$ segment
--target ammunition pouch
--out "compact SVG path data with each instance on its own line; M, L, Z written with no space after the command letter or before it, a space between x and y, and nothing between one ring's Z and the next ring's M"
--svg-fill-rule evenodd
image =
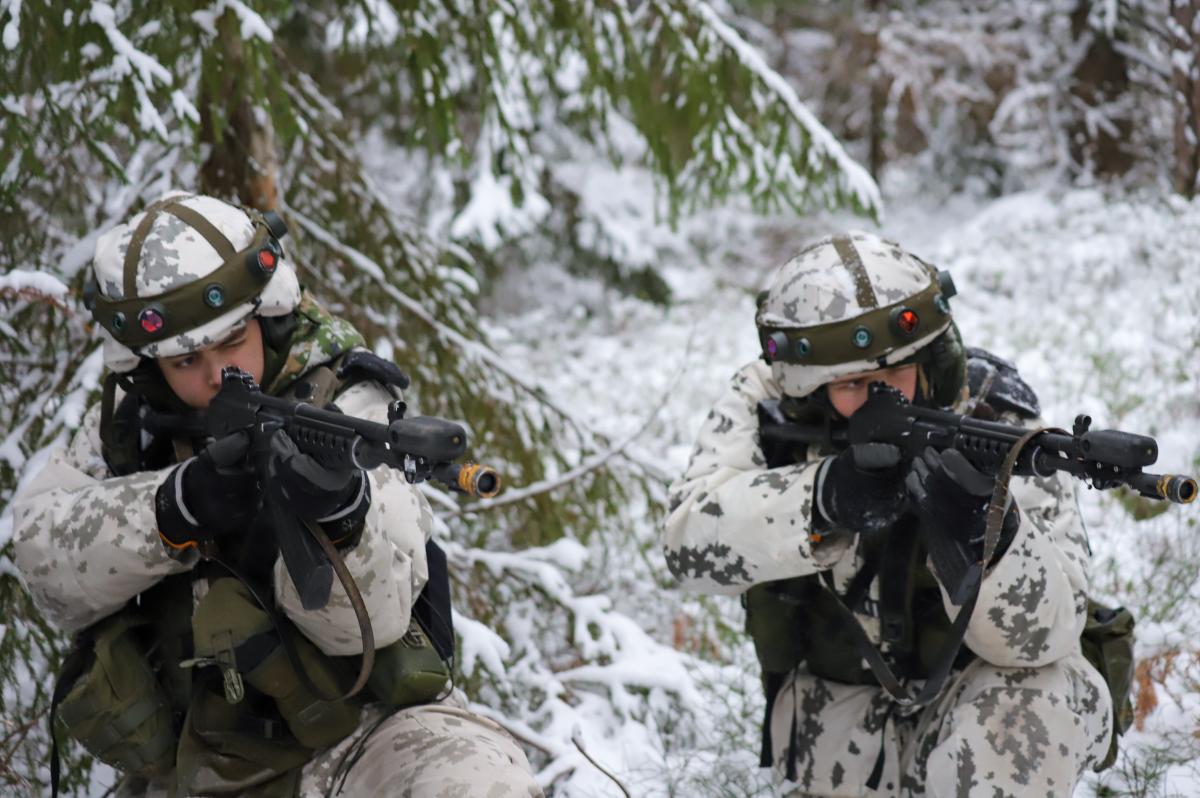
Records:
M1083 656L1099 673L1109 689L1113 708L1113 731L1107 756L1094 769L1098 772L1108 768L1115 762L1118 750L1118 736L1123 735L1132 723L1134 713L1130 696L1134 674L1134 615L1123 607L1111 608L1089 598L1086 624L1080 639Z
M446 662L440 656L414 616L407 633L399 640L377 651L374 667L366 685L373 697L392 710L433 702L441 697L451 679L451 674Z
M187 794L206 795L237 795L258 798L290 798L295 795L302 766L309 760L313 752L299 744L268 706L230 705L222 694L201 687L194 692L178 745L177 764L177 781Z
M80 634L62 669L55 690L56 716L66 732L98 759L120 771L149 779L165 775L174 767L176 736L168 693L160 684L148 660L150 619L140 611L130 608L103 619Z
M240 681L251 690L273 699L281 719L300 746L314 750L332 745L346 736L358 726L361 710L359 702L352 700L325 701L307 688L287 655L279 635L288 634L298 659L297 666L303 669L313 684L326 695L339 695L343 690L340 663L320 652L315 645L281 618L282 628L277 629L270 616L256 602L245 585L233 578L211 579L208 591L195 610L192 623L195 658L190 664L219 669L226 699L235 705L241 702L237 689L229 687Z

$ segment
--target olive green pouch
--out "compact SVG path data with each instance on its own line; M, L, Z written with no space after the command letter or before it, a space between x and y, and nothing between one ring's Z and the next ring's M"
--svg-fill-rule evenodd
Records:
M1104 760L1094 768L1097 772L1103 770L1115 763L1118 750L1118 736L1125 733L1133 721L1133 706L1130 698L1134 674L1134 615L1123 607L1111 608L1089 598L1087 620L1080 640L1083 656L1096 668L1108 687L1113 704L1113 732L1108 752Z
M308 689L292 665L278 635L289 635L300 666L315 686L326 695L340 695L343 691L337 662L324 654L285 620L280 619L282 628L276 629L267 613L256 603L246 587L231 577L211 581L208 592L197 608L192 623L196 660L213 664L225 670L236 669L245 683L273 699L278 712L297 741L306 748L321 749L340 741L358 726L362 709L356 700L323 700Z
M76 643L83 648L74 652L80 664L73 682L57 706L58 717L65 730L95 757L121 771L149 778L165 775L174 767L176 740L168 698L149 663L146 645L139 633L150 621L135 608L126 608L98 622Z
M320 699L303 686L282 647L278 647L259 664L245 675L246 681L262 692L275 698L277 709L298 741L311 749L322 749L338 742L356 729L360 721L361 707L354 699L330 701ZM314 684L327 695L340 695L345 689L335 669L335 662L323 654L307 639L297 634L293 641L301 665Z
M408 632L399 640L376 651L375 663L368 681L368 687L373 697L391 709L397 709L432 702L442 696L451 680L450 670L446 662L442 660L428 636L413 616Z

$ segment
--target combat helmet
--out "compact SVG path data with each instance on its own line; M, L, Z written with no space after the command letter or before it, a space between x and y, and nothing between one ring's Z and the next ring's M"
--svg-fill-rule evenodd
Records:
M853 232L826 237L801 251L778 270L769 287L759 295L756 321L763 356L787 397L803 398L840 376L916 362L920 367L919 386L924 398L932 404L949 407L960 398L965 380L965 357L959 332L952 319L949 300L956 292L948 271L940 271L891 242L866 232Z
M184 354L223 340L234 328L252 316L277 317L289 315L300 305L301 293L297 275L285 258L278 240L286 234L286 227L278 214L241 208L212 197L171 191L126 222L102 234L97 241L90 275L84 290L84 302L103 331L105 365L114 373L132 372L143 359Z

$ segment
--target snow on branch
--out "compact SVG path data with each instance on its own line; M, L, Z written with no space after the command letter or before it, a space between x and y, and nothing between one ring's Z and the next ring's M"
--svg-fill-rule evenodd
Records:
M217 0L209 9L192 12L192 19L211 36L215 36L217 32L216 21L228 10L233 11L240 23L240 36L245 40L256 38L267 44L274 43L274 36L270 27L259 14L238 0Z
M20 39L19 32L19 26L22 0L0 0L0 11L8 15L9 19L3 30L2 39L5 48L11 51L17 48Z
M487 614L486 624L455 616L464 655L463 670L486 684L471 708L501 724L529 749L541 754L533 758L538 782L546 789L563 782L597 784L599 774L629 795L621 780L637 777L627 758L604 741L654 738L666 717L673 723L700 723L707 702L699 686L714 669L686 653L655 641L636 620L614 608L609 596L578 587L594 576L604 585L612 580L588 567L593 553L573 539L560 539L552 545L515 552L497 552L443 540L454 581L467 584L476 601L466 602ZM584 747L583 730L600 749L593 752ZM494 660L488 663L480 652L486 652ZM601 762L616 764L613 772ZM479 674L480 663L488 674Z
M760 51L753 47L722 19L709 4L698 0L682 0L682 4L706 27L769 92L768 102L780 102L790 117L801 129L806 139L806 153L795 152L796 160L801 160L814 170L821 170L828 164L832 173L828 176L837 184L840 191L854 198L858 205L869 212L877 213L883 209L878 187L865 169L846 153L843 147L802 102L794 89L781 75L766 64ZM792 173L788 182L809 191L812 187L797 174L789 162L787 169ZM755 156L760 157L765 153L758 149ZM727 109L727 115L734 116L733 109Z
M159 111L151 100L150 94L154 89L155 81L165 86L172 84L172 73L155 58L139 49L120 31L117 21L117 13L111 5L94 0L88 13L89 18L101 28L114 52L115 56L109 68L95 73L101 77L129 78L137 100L137 118L143 131L156 133L163 139L167 139L167 129Z

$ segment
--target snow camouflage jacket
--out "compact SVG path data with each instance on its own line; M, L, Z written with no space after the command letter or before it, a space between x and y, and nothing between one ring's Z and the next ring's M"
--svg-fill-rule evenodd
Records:
M154 495L170 468L113 477L101 454L99 403L90 408L70 442L53 450L43 468L14 498L14 541L16 560L38 608L52 622L72 634L121 609L126 602L168 576L189 571L199 558L194 551L179 559L169 555L156 530ZM371 618L377 649L398 641L408 628L412 605L428 578L425 544L432 532L432 513L426 500L403 476L386 467L368 473L373 498L359 543L342 556L358 585ZM354 611L337 579L328 606L318 611L305 611L280 559L276 558L272 579L277 607L327 655L343 656L362 653L360 635ZM309 324L306 332L295 336L282 369L266 390L277 395L308 370L331 361L364 340L351 325L328 314L306 293L297 312ZM338 406L347 413L385 424L390 395L381 384L368 381L355 384L338 397Z
M769 470L758 442L757 402L782 397L782 389L765 363L756 360L739 370L702 425L685 474L670 488L670 512L665 528L666 563L685 589L736 595L759 583L830 571L836 588L843 594L863 563L854 546L855 535L833 534L814 544L810 542L814 480L821 457L811 453L806 462ZM1013 477L1010 488L1021 510L1021 524L1008 550L981 585L977 606L965 635L965 644L983 660L1001 667L1038 667L1079 651L1079 639L1086 620L1089 549L1070 478L1058 475L1047 479ZM880 642L880 619L856 611L856 616L874 645ZM951 619L957 612L942 590L942 602ZM870 587L869 600L879 602L878 577ZM1023 423L1018 417L1005 416L1007 423Z

